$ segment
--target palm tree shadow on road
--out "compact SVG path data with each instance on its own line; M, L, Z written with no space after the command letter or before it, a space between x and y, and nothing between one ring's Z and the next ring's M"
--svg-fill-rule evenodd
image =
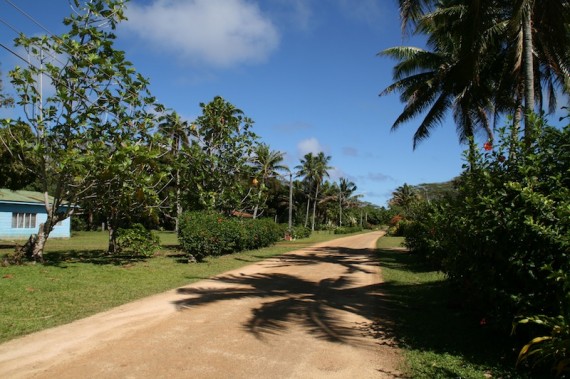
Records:
M378 262L372 249L326 248L312 248L308 254L287 254L267 262L269 267L280 269L287 266L307 266L325 263L341 266L342 275L314 281L294 275L282 273L235 274L216 277L211 280L224 286L179 288L178 292L190 296L174 303L181 310L208 304L239 299L254 298L265 299L259 307L252 309L250 318L243 325L244 329L261 339L286 331L294 326L299 325L317 338L339 343L356 344L366 335L376 338L383 344L391 344L394 338L390 314L394 304L386 298L382 290L382 283L363 285L357 284L352 274L359 273L374 274ZM343 312L362 317L370 321L364 322L346 322L339 316ZM381 331L377 326L382 325Z

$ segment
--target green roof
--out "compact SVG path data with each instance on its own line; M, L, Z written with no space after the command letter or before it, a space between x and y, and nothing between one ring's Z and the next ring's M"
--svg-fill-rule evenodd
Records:
M44 203L44 194L40 192L28 191L21 190L13 191L8 189L0 188L0 202L6 202L29 203ZM49 196L50 203L53 202L53 197Z

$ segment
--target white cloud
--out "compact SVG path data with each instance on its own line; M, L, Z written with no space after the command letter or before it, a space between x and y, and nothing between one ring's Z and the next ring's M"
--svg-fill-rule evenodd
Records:
M130 2L127 11L128 22L124 23L125 27L146 41L150 46L196 64L211 65L218 67L230 67L234 65L263 62L279 44L279 34L271 20L262 13L257 4L244 0L154 0L149 6Z
M297 145L297 149L300 156L303 156L308 153L318 154L320 152L324 152L325 149L323 147L316 138L312 137L314 138L310 138L300 141Z

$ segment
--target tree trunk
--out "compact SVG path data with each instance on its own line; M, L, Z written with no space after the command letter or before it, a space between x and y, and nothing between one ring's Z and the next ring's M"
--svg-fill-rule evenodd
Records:
M533 58L532 24L531 14L532 10L531 6L528 6L531 8L524 12L522 30L523 28L523 55L524 63L525 107L525 144L530 144L532 136L532 129L529 118L531 113L534 111L534 81Z
M342 194L339 194L339 227L342 227Z
M316 209L318 197L319 189L319 184L317 183L315 195L315 198L313 204L312 223L311 231L315 231L315 225Z
M259 205L261 202L261 196L262 194L261 189L259 189L258 196L255 207L254 208L253 219L256 219L258 214L259 206Z
M310 204L310 196L308 196L307 203L306 211L306 215L305 220L304 227L307 227L308 225L309 214Z
M43 254L46 242L50 234L53 229L49 216L45 223L40 224L38 229L38 233L35 238L28 240L32 242L31 253L31 258L36 261L42 262L44 261Z
M118 223L114 216L112 216L107 219L107 228L109 233L108 238L108 248L107 252L110 254L114 254L119 252L119 247L117 241L117 225Z
M181 217L182 211L181 200L180 179L180 170L176 170L176 212L175 227L175 231L178 232L179 228L179 221Z
M106 251L110 254L115 254L119 252L119 249L117 241L117 231L115 227L110 223L108 223L109 238L108 241L108 251Z

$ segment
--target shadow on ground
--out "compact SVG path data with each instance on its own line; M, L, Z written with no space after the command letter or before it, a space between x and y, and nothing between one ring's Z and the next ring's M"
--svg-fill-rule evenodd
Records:
M119 266L147 261L147 257L141 255L119 254L110 254L103 250L64 250L60 251L45 252L45 265L60 267L64 268L67 264L76 263L80 263L100 265L115 265Z
M268 261L268 267L279 268L297 266L310 266L325 263L341 266L342 275L326 278L316 282L297 276L280 273L272 273L248 275L227 275L214 278L214 281L224 284L224 288L180 288L178 292L190 296L175 303L180 310L213 303L237 299L252 298L266 299L259 308L253 309L251 316L243 327L258 338L262 339L274 334L282 333L294 325L301 325L317 338L334 342L356 344L359 337L372 334L371 322L359 324L346 325L339 318L339 312L347 312L361 316L376 323L390 324L389 314L393 303L383 295L382 284L357 285L351 275L357 272L374 273L373 266L379 266L372 250L364 249L314 248L307 254L288 254ZM382 337L387 342L391 334L387 329Z

